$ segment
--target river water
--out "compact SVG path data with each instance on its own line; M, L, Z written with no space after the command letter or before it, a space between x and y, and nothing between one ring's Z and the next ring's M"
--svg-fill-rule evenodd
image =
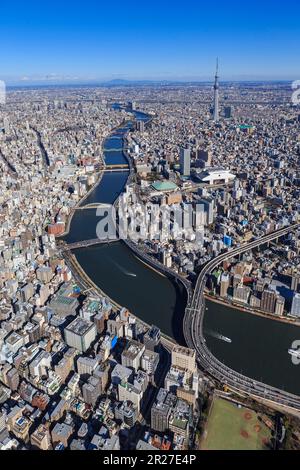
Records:
M300 367L293 364L288 350L294 340L300 339L300 329L296 326L278 322L249 314L207 300L204 321L204 332L209 349L221 361L231 368L252 378L287 391L300 395ZM113 244L77 249L74 253L82 267L96 284L110 297L120 304L126 307L145 322L156 325L166 334L184 345L182 322L186 299L184 288L171 280L148 267L135 256L123 242L117 242ZM83 203L87 204L95 202L112 203L123 190L128 176L128 172L105 173L100 183ZM66 241L70 243L81 240L96 238L96 226L99 220L94 209L78 211L74 214ZM123 136L134 123L130 122L124 126L114 131L104 142L104 157L108 164L123 164L127 161L123 151ZM149 116L135 111L136 118L147 120ZM221 340L220 335L230 338L231 342Z
M101 245L74 250L74 253L82 267L92 280L111 298L119 304L126 307L134 314L147 323L157 325L163 333L175 339L179 344L184 344L184 340L181 326L186 302L186 295L184 287L147 266L135 256L123 242L118 242L108 245ZM125 171L105 172L100 183L84 201L84 205L97 202L112 204L125 187L129 172ZM96 209L85 209L76 211L72 219L69 233L64 239L69 243L96 238L96 226L100 219L96 214ZM133 122L129 122L115 131L104 141L104 156L106 164L126 164L127 160L123 152L123 136L133 126ZM147 121L149 116L140 112L134 112L136 118Z
M247 376L284 390L300 395L300 365L294 365L288 352L294 340L300 340L300 328L297 326L258 316L207 300L203 327L207 345L214 356L231 368ZM221 339L220 335L231 339L231 343Z

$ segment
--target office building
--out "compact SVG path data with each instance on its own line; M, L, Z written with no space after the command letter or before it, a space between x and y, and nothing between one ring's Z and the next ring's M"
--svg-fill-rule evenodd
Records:
M160 348L160 340L161 336L160 329L153 325L151 327L144 336L143 339L144 344L146 349L153 351L159 352Z
M125 423L125 425L129 427L130 428L134 425L137 420L138 416L137 408L135 407L131 401L124 401L124 402L117 404L116 408L115 409L115 418Z
M48 427L42 424L40 424L36 430L32 433L30 440L33 447L42 450L50 450L51 448L51 442L50 433Z
M121 357L121 361L122 365L129 368L133 368L134 370L138 370L140 366L141 362L141 358L145 350L145 345L138 342L134 340L129 340L125 348L122 353Z
M96 368L98 364L98 360L95 358L91 358L82 356L77 359L77 371L80 376L85 375L92 375L93 372Z
M95 340L97 332L95 324L87 320L82 319L81 317L78 317L66 327L64 331L66 343L71 347L75 348L80 351L84 352L90 347L91 343Z
M276 291L275 291L271 289L265 289L262 294L261 301L261 309L266 312L270 313L274 313L275 309L276 298L277 296Z
M141 368L145 371L150 375L154 375L159 362L159 354L153 351L146 349L143 354L141 358Z
M233 299L238 302L245 303L245 304L249 302L248 301L250 294L251 290L249 287L242 285L244 284L240 284L236 286L233 291Z
M151 409L151 429L158 432L166 432L169 427L169 419L173 408L177 400L176 396L165 389L160 388L155 401Z
M69 425L64 423L56 423L51 433L53 445L55 446L61 443L66 449L68 446L69 439L72 434L73 434L73 430L72 426Z
M126 382L124 383L125 382L118 384L118 397L119 401L131 401L136 409L138 414L140 411L140 406L143 395L143 392L135 387L134 385Z
M299 293L295 293L293 297L291 309L291 315L295 316L300 317L300 295Z
M171 354L171 360L172 366L182 368L180 369L185 369L191 372L192 373L194 373L196 369L196 354L195 350L180 346L174 346L174 347Z
M190 164L191 160L190 149L181 147L180 150L180 171L181 175L186 176L190 176Z

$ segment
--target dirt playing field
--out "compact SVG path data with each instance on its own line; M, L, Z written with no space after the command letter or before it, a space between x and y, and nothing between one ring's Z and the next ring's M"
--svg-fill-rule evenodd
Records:
M200 444L201 449L212 450L261 450L266 449L271 437L271 432L262 422L258 421L257 414L253 411L242 407L240 408L234 404L226 400L219 398L215 398L212 405L205 431Z

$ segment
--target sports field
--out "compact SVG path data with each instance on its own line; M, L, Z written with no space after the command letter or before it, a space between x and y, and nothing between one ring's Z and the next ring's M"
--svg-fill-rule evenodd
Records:
M260 450L267 449L266 444L270 441L271 433L264 423L258 420L255 412L244 407L238 408L235 404L223 399L215 397L211 408L204 434L201 440L201 449L208 450Z

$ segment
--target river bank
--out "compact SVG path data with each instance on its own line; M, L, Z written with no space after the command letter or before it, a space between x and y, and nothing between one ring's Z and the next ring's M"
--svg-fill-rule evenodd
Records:
M228 302L225 301L212 296L206 293L205 296L204 294L205 299L209 300L214 303L222 305L231 309L250 314L274 321L279 322L290 324L296 326L300 326L300 322L296 320L283 317L276 316L271 314L263 313L263 312L248 308L243 308L243 306L238 305Z

